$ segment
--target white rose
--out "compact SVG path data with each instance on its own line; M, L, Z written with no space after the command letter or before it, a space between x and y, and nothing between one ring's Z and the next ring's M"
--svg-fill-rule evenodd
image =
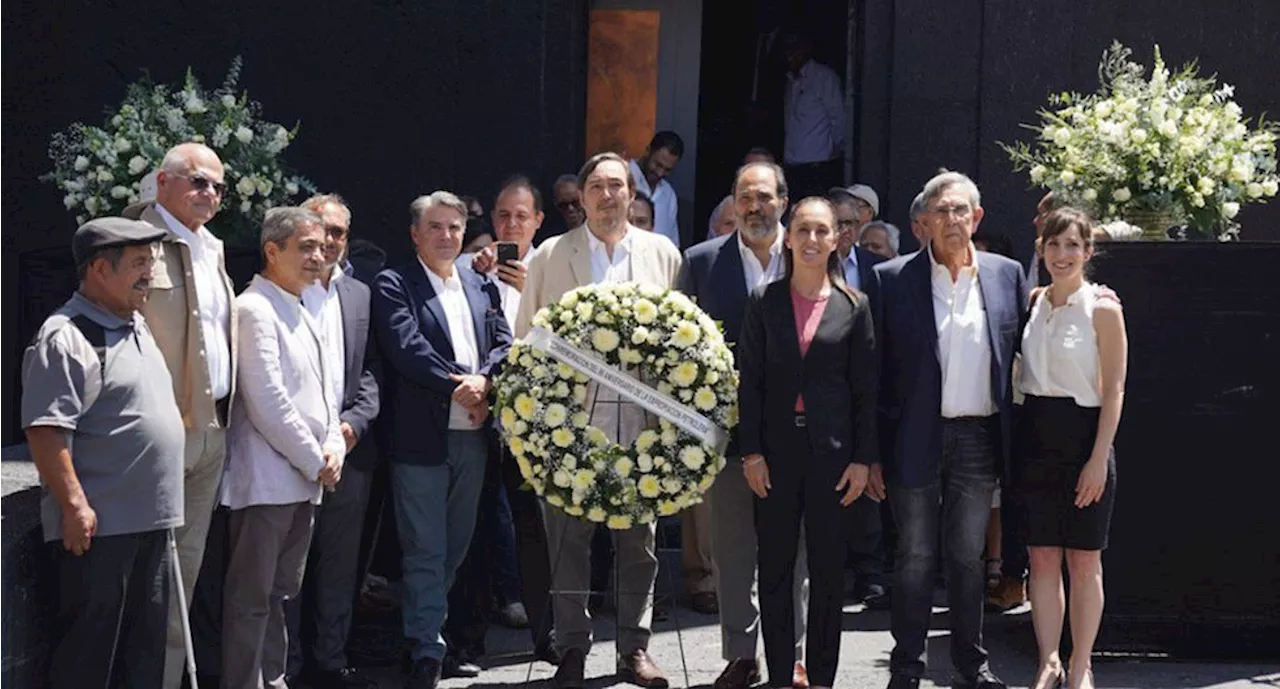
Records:
M86 171L91 161L86 156L81 155L75 158L74 165L75 171L80 172Z
M246 144L252 141L254 135L252 130L244 126L239 126L235 132L236 139Z
M128 170L130 174L137 175L143 172L147 168L149 161L145 158L139 155L137 155L130 159L128 163Z
M1060 146L1064 146L1070 142L1071 138L1071 130L1065 127L1057 129L1054 133L1053 138L1054 142Z
M1126 187L1122 187L1115 190L1112 195L1113 199L1118 202L1124 202L1130 200L1131 196L1130 190Z
M245 176L241 178L236 185L237 192L243 197L249 197L253 195L256 190L256 186L252 177Z
M110 195L116 199L123 199L129 197L132 191L128 187L117 185L110 189Z
M1084 191L1082 195L1083 199L1088 202L1094 202L1097 198L1097 192L1094 188L1089 188Z
M122 137L117 137L114 142L114 145L117 151L122 153L131 150L132 146L131 142Z
M1030 175L1032 182L1038 184L1042 182L1048 171L1044 165L1036 165L1030 169Z
M1158 131L1167 138L1172 138L1176 136L1178 132L1178 130L1176 122L1172 120L1164 120L1158 127Z
M97 181L104 183L109 183L114 181L114 177L110 170L103 168L99 168L97 175Z
M1276 195L1278 187L1279 186L1277 180L1271 179L1263 182L1262 184L1265 196L1272 197Z
M92 196L84 200L84 206L87 211L92 214L98 210L100 203L99 199L95 196Z
M1076 174L1070 170L1063 170L1059 176L1059 180L1065 185L1071 186L1076 180Z
M249 214L252 209L252 202L245 199L240 206L240 210L242 214Z
M1143 128L1136 128L1130 131L1130 138L1137 144L1142 144L1148 139L1148 133Z
M1235 218L1240 209L1240 204L1236 202L1224 202L1221 208L1223 216L1228 219Z

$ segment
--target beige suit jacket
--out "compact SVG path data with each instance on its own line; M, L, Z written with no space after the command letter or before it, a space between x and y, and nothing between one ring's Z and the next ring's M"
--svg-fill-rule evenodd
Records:
M152 203L133 213L134 217L166 231L167 235L161 242L153 273L152 287L148 300L141 310L151 329L168 367L173 381L175 397L187 430L192 431L221 427L226 422L219 420L212 395L208 369L204 356L206 349L200 324L190 249L172 230ZM231 313L229 328L231 363L231 387L228 397L228 408L235 397L237 370L237 321L234 308L235 294L225 266L225 257L220 240L218 244L219 268Z
M558 300L566 292L592 283L591 258L586 225L550 239L539 246L530 263L515 327L515 337L522 337L528 333L532 319L539 309ZM682 260L679 250L664 236L630 226L627 233L633 237L630 257L632 281L662 288L674 288Z

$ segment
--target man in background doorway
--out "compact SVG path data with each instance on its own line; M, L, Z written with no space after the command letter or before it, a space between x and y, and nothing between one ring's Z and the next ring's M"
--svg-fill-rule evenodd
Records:
M682 244L677 220L678 199L673 187L665 178L675 170L684 151L684 144L679 135L671 131L659 131L654 136L642 157L630 161L631 173L636 181L637 192L649 198L653 207L653 218L652 231L667 237L677 248Z
M793 198L798 201L810 195L820 195L831 186L842 183L842 158L846 121L839 76L831 68L814 61L812 40L801 31L793 30L783 34L782 45L788 69L783 99L784 147L783 157L784 168L792 186Z
M547 216L547 221L538 229L534 239L534 246L540 245L543 241L580 227L585 221L585 212L581 203L581 193L576 175L571 173L559 175L552 188L552 200L557 214Z

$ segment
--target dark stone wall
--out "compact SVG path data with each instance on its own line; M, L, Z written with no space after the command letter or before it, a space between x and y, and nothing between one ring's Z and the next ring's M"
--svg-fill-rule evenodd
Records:
M1235 0L1132 0L1120 3L1103 0L960 0L943 4L924 0L862 0L863 46L856 175L879 190L883 213L906 232L909 202L940 165L972 175L983 191L984 227L1009 235L1024 262L1031 256L1031 218L1041 191L1030 188L1025 174L1014 174L997 141L1013 142L1026 136L1019 123L1032 123L1050 93L1071 90L1088 93L1097 87L1096 67L1103 50L1116 38L1135 50L1135 59L1150 66L1153 46L1159 44L1166 62L1175 67L1198 57L1206 74L1218 73L1223 81L1236 85L1236 98L1248 116L1274 112L1280 101L1280 82L1268 66L1280 60L1280 3ZM1280 202L1267 206L1247 205L1239 217L1247 240L1280 240Z
M324 190L341 192L353 206L353 234L376 241L398 262L407 248L407 205L417 195L441 188L481 196L488 207L495 187L506 175L520 170L548 190L556 175L580 167L584 140L587 0L504 0L257 3L235 0L189 7L151 0L136 2L55 1L15 3L4 12L3 147L3 266L5 303L2 377L6 401L15 400L21 349L45 315L70 293L66 277L18 268L35 250L52 249L35 263L62 262L74 227L74 217L61 207L61 193L36 178L50 168L46 153L49 135L75 121L101 124L103 106L120 102L127 84L148 70L157 81L176 82L190 65L208 88L220 83L233 56L244 55L241 86L263 104L266 117L289 126L301 120L301 133L286 153L287 160ZM16 436L12 414L2 424L6 444Z

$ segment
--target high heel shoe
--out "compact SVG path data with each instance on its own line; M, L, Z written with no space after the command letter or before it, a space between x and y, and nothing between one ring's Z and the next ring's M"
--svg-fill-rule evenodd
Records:
M1059 665L1055 668L1048 666L1043 667L1037 675L1035 683L1032 685L1032 689L1064 689L1067 685L1067 674L1063 666Z

